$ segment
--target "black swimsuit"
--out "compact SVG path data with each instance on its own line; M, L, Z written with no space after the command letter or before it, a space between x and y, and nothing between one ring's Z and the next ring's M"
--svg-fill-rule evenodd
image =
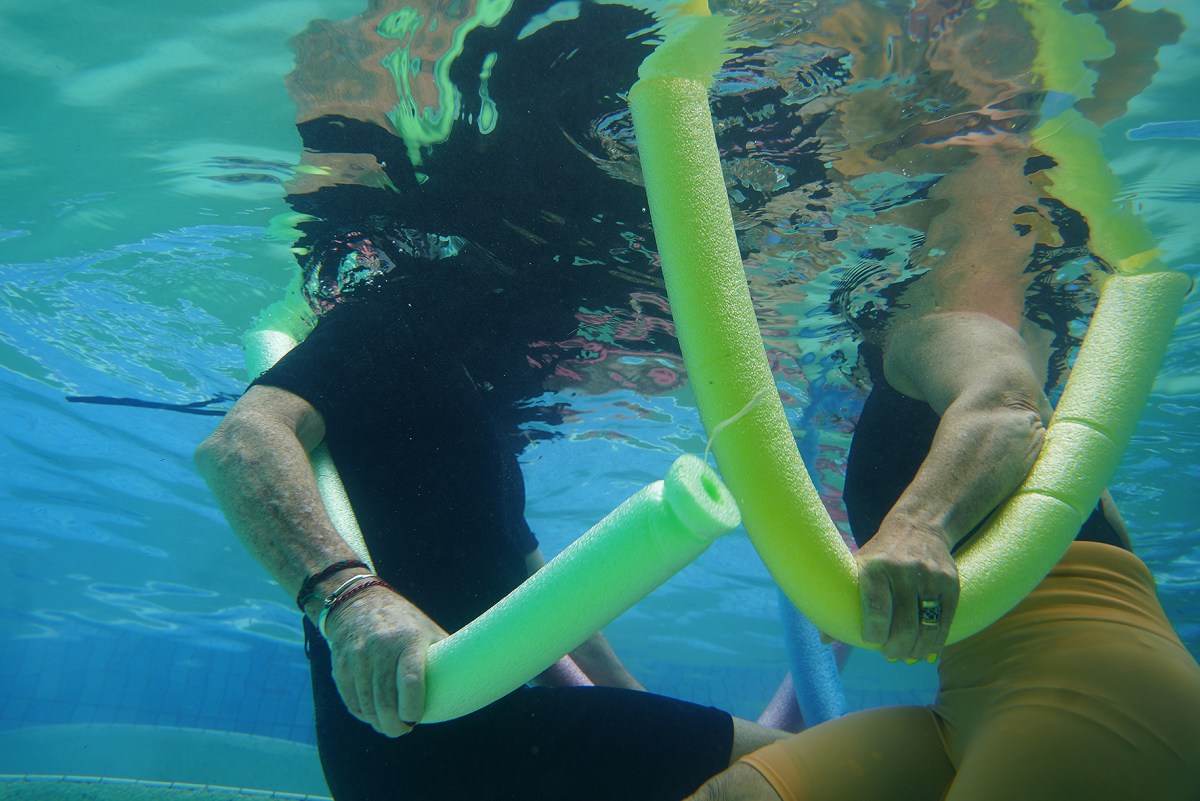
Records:
M437 326L412 324L424 314L385 286L339 305L325 316L311 335L256 383L285 389L309 401L324 417L327 439L379 575L451 633L494 604L526 576L524 556L538 545L524 518L524 494L511 409L477 373L495 378L513 365L480 363L468 350L439 339ZM732 719L726 712L644 692L607 688L522 688L479 712L443 724L421 725L404 737L390 740L349 715L333 682L329 648L306 619L319 749L327 781L337 801L503 799L536 801L682 798L727 765L732 744Z

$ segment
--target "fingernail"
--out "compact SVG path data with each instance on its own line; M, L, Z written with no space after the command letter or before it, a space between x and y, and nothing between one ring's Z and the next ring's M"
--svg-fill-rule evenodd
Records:
M907 658L904 660L907 665L915 665L918 661L917 659L913 658Z
M884 658L889 662L894 663L898 661L898 659L896 658L890 657L885 655Z
M927 662L932 664L936 662L938 657L938 653L930 653L926 659Z

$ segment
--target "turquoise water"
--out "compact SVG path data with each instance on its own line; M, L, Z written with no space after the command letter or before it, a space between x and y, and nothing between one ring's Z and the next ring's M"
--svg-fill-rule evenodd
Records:
M109 395L178 405L213 400L195 411L226 409L244 384L239 338L259 309L280 296L295 268L286 244L265 234L270 219L286 210L281 189L300 148L282 78L292 67L286 40L314 17L344 18L360 10L360 2L211 2L201 8L141 2L34 4L0 0L0 175L5 189L0 200L0 481L0 743L61 743L60 749L0 747L0 773L86 773L271 787L274 777L228 773L216 759L166 765L153 751L183 729L312 743L307 674L292 602L240 548L192 467L191 452L218 418L158 409L70 403L68 397ZM744 536L736 532L611 627L607 634L630 667L651 689L756 716L785 671L771 584ZM1199 545L1196 502L1200 355L1200 300L1191 293L1153 397L1113 487L1141 554L1157 576L1165 606L1194 654L1200 654ZM571 400L580 412L555 439L525 451L531 524L552 554L639 487L659 477L677 453L703 449L703 437L688 399L612 394ZM1197 275L1200 232L1200 100L1193 85L1200 68L1200 1L1169 5L1190 19L1184 42L1166 51L1156 81L1106 133L1105 148L1127 192L1162 244L1168 265ZM846 684L853 706L920 699L930 686L929 669L890 666L863 654L852 661Z

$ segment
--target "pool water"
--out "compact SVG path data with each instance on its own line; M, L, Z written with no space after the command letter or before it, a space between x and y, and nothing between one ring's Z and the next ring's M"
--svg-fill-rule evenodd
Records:
M245 386L240 338L258 311L281 295L296 269L288 244L266 233L271 220L287 210L281 187L301 150L282 77L292 68L286 41L314 17L341 18L360 12L363 0L216 0L200 5L121 0L100 4L69 0L50 5L0 0L0 177L0 502L0 775L98 775L320 794L324 791L315 763L307 669L294 605L240 546L192 466L191 453ZM652 690L756 717L787 670L772 583L742 532L734 532L606 630L628 667ZM1191 292L1150 403L1112 487L1142 557L1156 574L1164 605L1193 654L1200 656L1200 543L1195 496L1200 442L1200 298ZM548 555L559 550L638 488L660 477L680 451L701 452L705 442L694 409L684 395L650 398L623 391L571 399L580 414L561 426L559 439L536 441L524 454L530 522ZM1140 8L1172 7L1190 22L1181 43L1164 51L1156 80L1106 132L1104 147L1134 206L1156 233L1169 267L1200 275L1200 96L1193 89L1200 66L1200 2L1139 2ZM844 677L850 707L924 701L932 688L932 667L887 665L874 654L855 654ZM90 398L127 398L171 408L80 402ZM266 772L266 755L289 769Z

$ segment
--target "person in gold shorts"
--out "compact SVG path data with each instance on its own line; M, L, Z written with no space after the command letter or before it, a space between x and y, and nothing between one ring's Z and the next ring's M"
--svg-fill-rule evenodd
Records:
M858 551L865 638L893 660L938 659L939 686L933 705L883 708L854 713L762 748L705 784L690 801L1008 801L1200 798L1200 668L1166 619L1149 569L1133 554L1128 534L1107 492L1053 571L1011 611L976 636L945 646L960 591L953 555L1027 474L1040 449L1051 407L1046 394L1065 364L1059 339L1037 301L1040 274L1052 269L1051 250L1069 247L1069 211L1052 204L1041 191L1044 162L1024 132L1039 100L1027 73L1004 84L988 65L1030 63L1016 36L995 62L977 50L1005 22L1005 3L917 2L911 18L937 31L938 48L966 94L988 99L976 111L912 127L858 155L860 166L918 150L952 151L956 162L930 191L925 237L912 259L927 268L898 291L886 320L859 321L864 340L859 359L873 382L850 448L844 497ZM1146 21L1125 7L1112 11L1139 25ZM1112 111L1112 103L1099 96L1091 108ZM952 56L974 51L970 64Z

